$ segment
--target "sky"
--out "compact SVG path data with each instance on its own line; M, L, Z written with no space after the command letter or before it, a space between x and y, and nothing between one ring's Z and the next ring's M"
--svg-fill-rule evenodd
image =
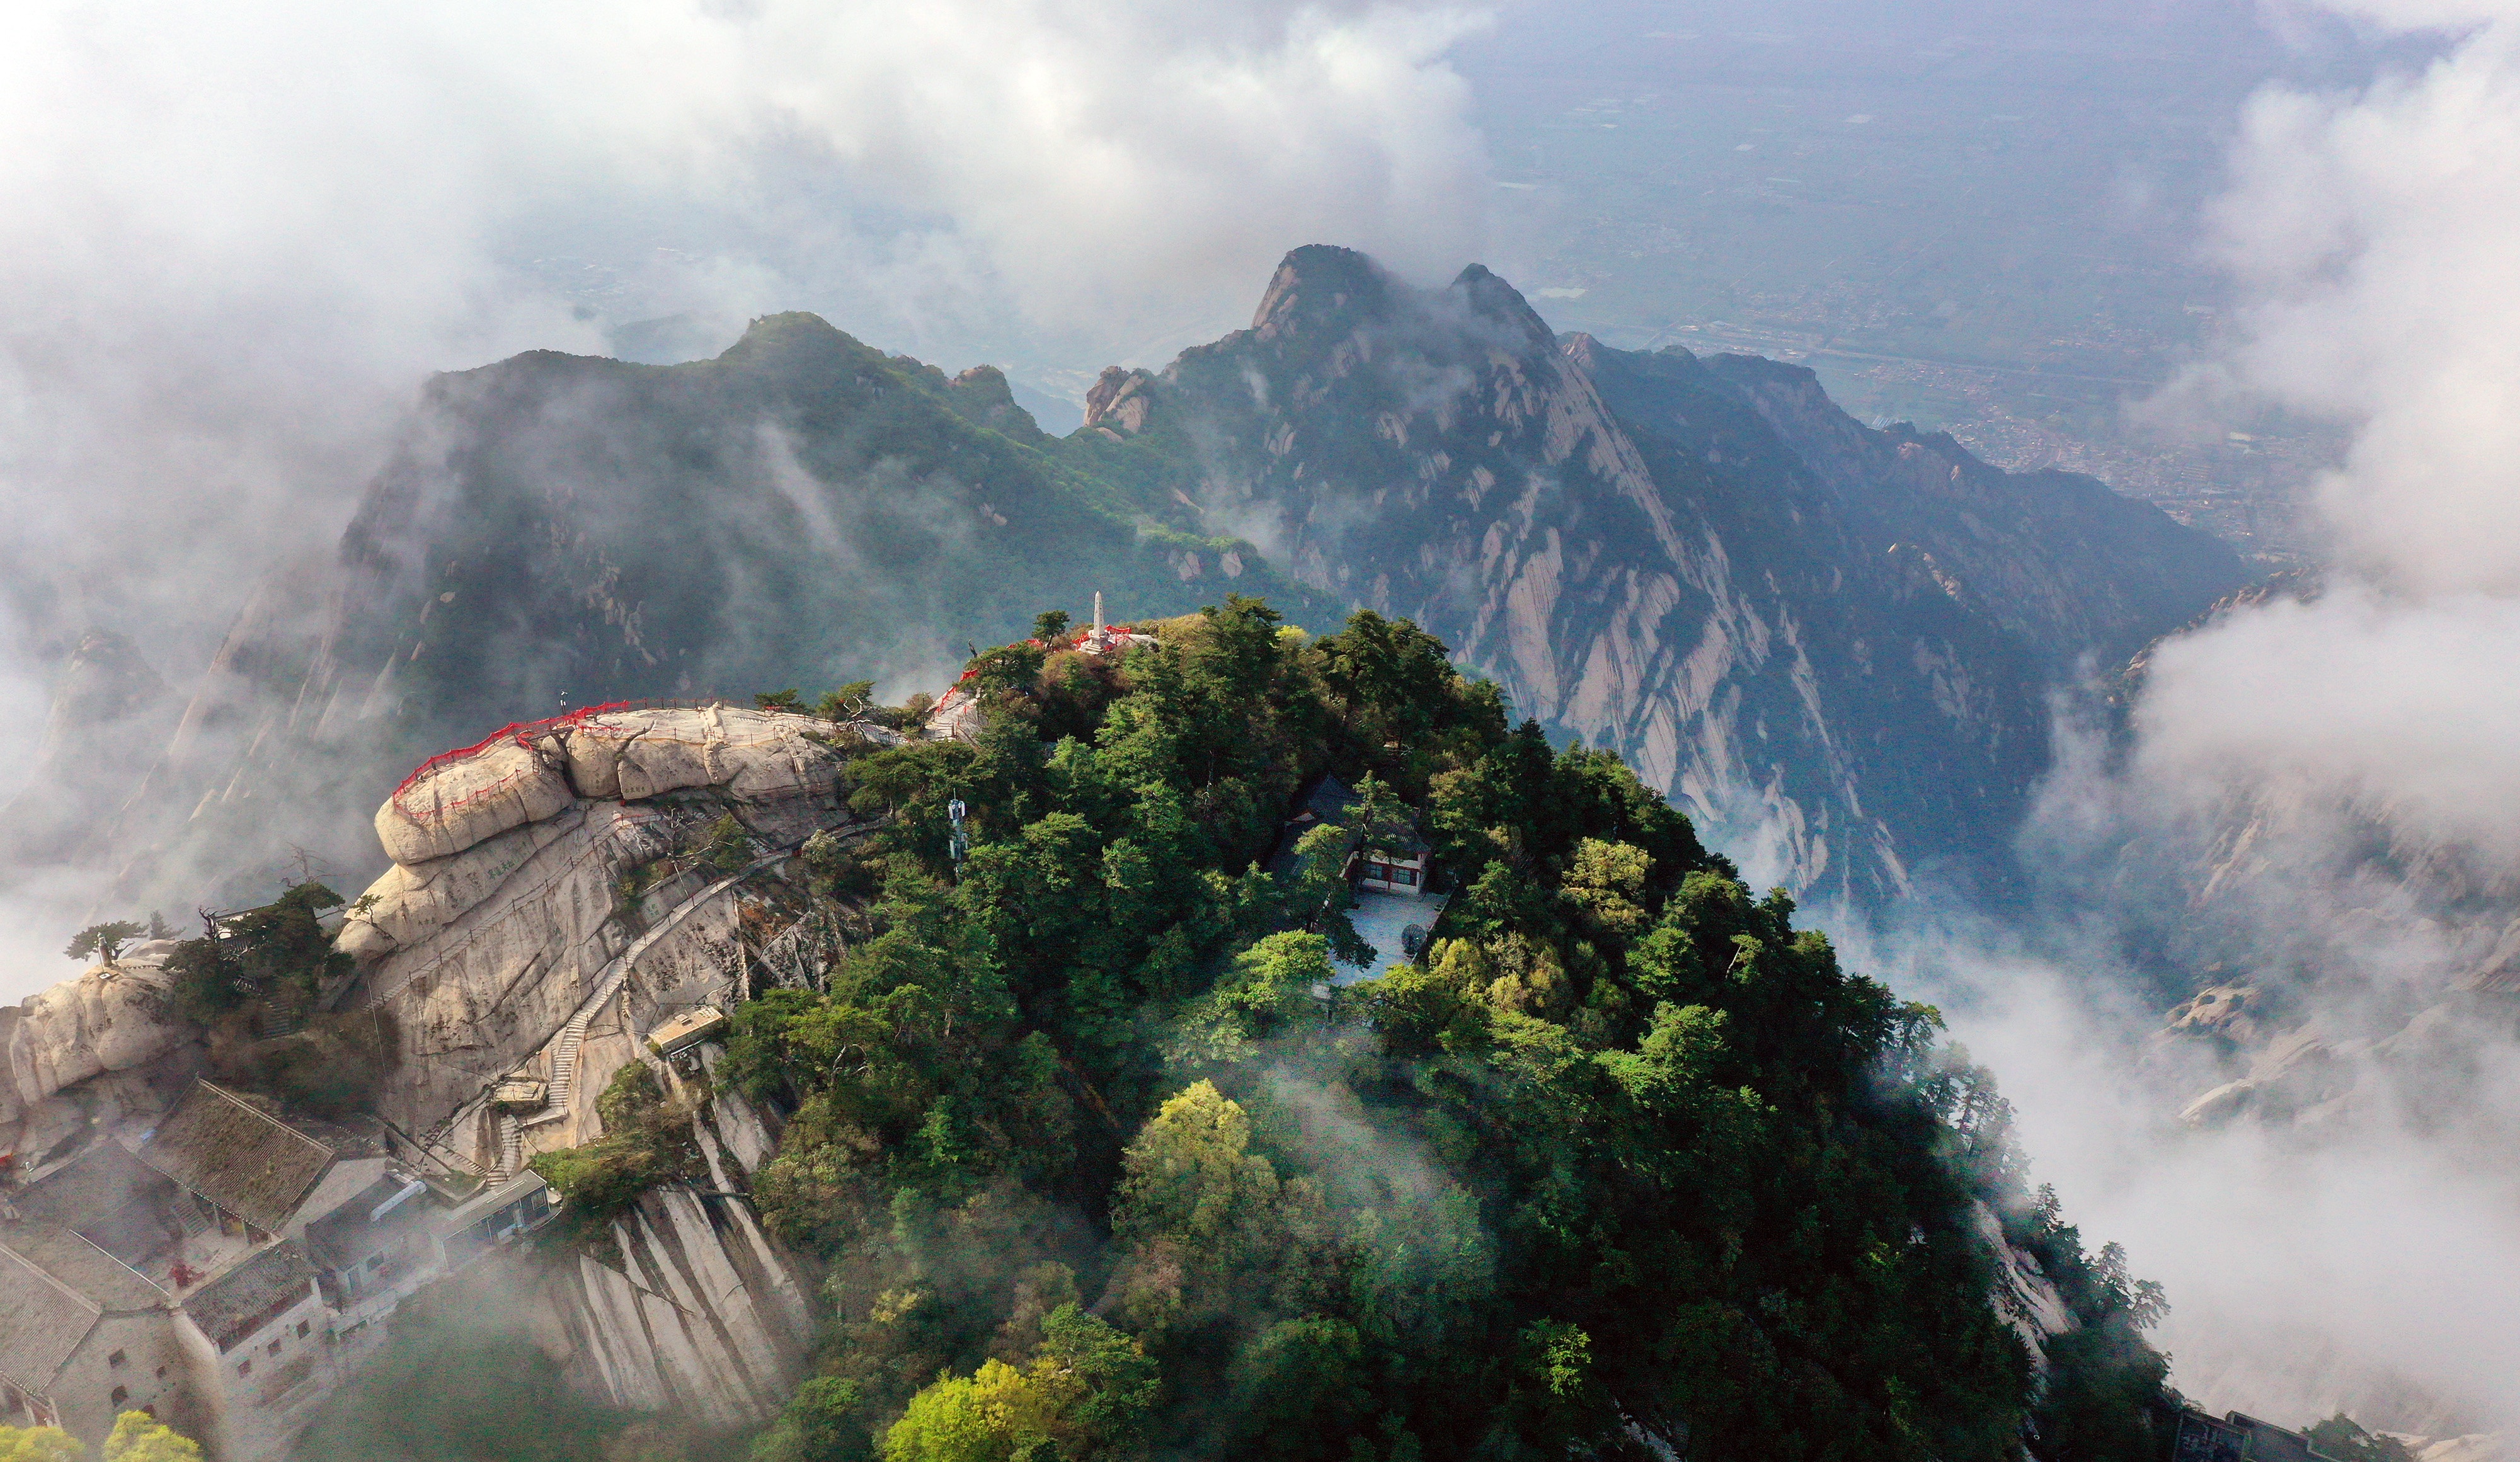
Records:
M2306 911L2358 991L2441 981L2467 948L2425 900L2352 854L2374 825L2408 846L2510 855L2520 768L2509 738L2520 633L2520 5L2510 0L2346 0L2268 6L2155 0L2113 6L1791 0L1743 26L1734 8L1692 3L1462 6L1395 0L1177 6L1131 0L945 0L911 8L839 0L560 0L544 5L21 0L0 17L0 798L27 774L60 653L90 623L130 633L169 682L188 685L257 583L330 548L423 378L532 348L658 355L712 350L753 314L808 307L867 339L954 367L994 358L1050 392L1242 325L1276 258L1300 243L1346 243L1428 282L1482 257L1588 327L1687 305L1631 279L1667 205L1610 153L1575 164L1561 124L1594 87L1662 128L1656 186L1783 188L1752 139L1696 155L1688 143L1779 77L1838 76L1811 122L1861 168L1905 99L1984 121L1990 85L2072 118L2007 153L1918 122L1897 157L1913 178L1830 226L1975 250L2033 227L2040 199L2098 199L2077 235L2157 271L2182 336L2154 409L2217 422L2273 407L2338 424L2352 447L2316 492L2335 583L2318 602L2250 611L2161 653L2124 758L2067 759L2035 834L2065 858L2141 838L2183 848L2244 814L2266 827L2267 902L2228 913L2233 939ZM2212 1147L2127 1116L2134 1058L2060 1066L2054 1051L2121 1052L2151 1012L2110 1008L2050 955L2015 962L1980 942L1928 956L1980 995L1964 1031L2017 1088L2026 1130L2095 1238L2124 1231L2138 1266L2203 1300L2172 1320L2199 1367L2272 1325L2408 1359L2461 1394L2520 1370L2509 1294L2466 1276L2520 1273L2503 1180L2477 1156L2490 1121L2411 1142L2397 1111L2289 1169L2258 1147ZM0 900L0 961L61 973L58 927ZM1730 248L1836 268L1782 207ZM1967 238L1921 229L1916 194L1992 199ZM1686 104L1640 100L1639 66L1721 67ZM2324 1315L2255 1302L2300 1271L2334 1276ZM2214 1200L2215 1175L2265 1170L2311 1185ZM2328 916L2376 907L2398 919L2383 937ZM2418 1244L2438 1262L2384 1270L2373 1252ZM1630 125L1598 108L1580 127L1597 141ZM2040 269L2015 249L1985 268Z
M1151 364L1244 322L1275 259L1300 243L1346 243L1430 283L1477 257L1547 288L1594 221L1551 215L1527 188L1523 139L1580 98L1582 80L1678 46L1714 104L1808 60L1981 128L1983 73L2037 71L2042 95L2111 94L2167 50L2234 56L2205 91L2238 102L2249 76L2290 54L2230 0L2146 0L2119 37L2068 7L1851 0L1771 6L1748 31L1708 4L1447 4L1411 0L1178 6L1048 0L954 0L916 9L791 0L629 0L628 4L322 6L309 0L248 0L210 15L163 0L26 0L0 13L0 507L13 526L0 578L0 726L34 723L64 641L94 622L150 640L161 674L188 679L262 573L328 548L421 378L536 347L666 359L717 350L754 314L811 308L866 339L954 368L994 359L1028 385L1073 397L1103 364ZM1617 158L1568 158L1556 169L1620 237L1642 225ZM1927 186L1978 190L2071 163L2050 151L2012 171L1928 172ZM1819 273L1786 227L1717 250ZM1547 301L1588 329L1612 292ZM1861 229L1905 239L1915 222L1875 208ZM1930 157L1950 131L1933 121L1912 146ZM1688 303L1649 292L1630 301L1640 313Z

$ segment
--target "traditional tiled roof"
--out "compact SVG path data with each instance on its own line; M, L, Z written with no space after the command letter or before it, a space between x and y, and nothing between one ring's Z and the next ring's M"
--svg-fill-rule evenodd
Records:
M279 1231L336 1157L336 1150L232 1092L200 1081L185 1100L136 1153L141 1161L182 1186L265 1231Z
M263 1325L273 1313L301 1298L318 1273L302 1247L293 1239L273 1245L188 1298L184 1307L201 1329L223 1351L232 1349Z
M45 1273L41 1266L0 1243L0 1372L26 1389L43 1392L99 1317L99 1309Z
M1361 800L1360 796L1334 776L1325 775L1311 788L1293 820L1309 826L1312 820L1339 821L1345 819Z
M1278 849L1268 864L1268 871L1282 878L1292 877L1298 870L1297 847L1305 833L1326 822L1345 822L1361 799L1334 776L1325 775L1309 790L1301 804L1282 828Z
M13 1195L16 1206L26 1218L70 1227L123 1263L144 1266L180 1231L172 1222L167 1209L177 1190L168 1178L136 1160L115 1141L100 1141L69 1164Z
M121 1311L151 1308L170 1299L154 1281L68 1229L52 1224L23 1220L14 1223L0 1222L0 1246L45 1271L51 1278L101 1310Z
M140 1197L168 1191L167 1178L137 1160L116 1141L103 1140L93 1143L87 1151L39 1181L12 1193L12 1201L26 1218L68 1226L84 1226L82 1221L120 1208Z
M71 1231L52 1223L22 1218L0 1221L0 1370L28 1388L44 1389L100 1317L107 1312L150 1309L164 1305L170 1297L153 1282Z

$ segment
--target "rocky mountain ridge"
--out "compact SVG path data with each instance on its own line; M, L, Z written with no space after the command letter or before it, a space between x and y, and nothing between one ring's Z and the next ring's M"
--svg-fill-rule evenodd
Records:
M1018 635L1035 611L1106 595L1115 618L1180 612L1233 591L1264 595L1300 622L1362 604L1421 620L1554 732L1617 748L1765 879L1819 899L1878 906L1924 884L2006 896L2009 836L2048 756L2048 691L2192 616L2241 578L2228 550L2084 477L1998 472L1940 436L1863 427L1832 407L1807 370L1745 358L1620 352L1581 335L1560 340L1508 284L1475 265L1445 290L1416 290L1351 250L1308 246L1287 256L1247 330L1186 353L1163 372L1106 371L1075 435L1047 438L986 367L954 376L867 347L809 315L767 316L718 359L660 368L537 352L432 381L328 566L276 579L255 595L159 745L46 820L49 854L118 867L120 903L178 907L294 844L363 876L372 864L356 822L400 768L480 727L605 701L877 679L897 693L945 682L969 645Z
M1583 335L1560 340L1509 285L1474 265L1443 290L1416 290L1353 251L1314 247L1287 256L1246 331L1186 353L1162 373L1106 371L1089 398L1085 446L1122 474L1197 506L1203 522L1243 535L1316 590L1424 623L1548 725L1619 750L1761 872L1805 893L1874 904L1912 889L1921 868L1979 887L2007 881L2002 851L2047 757L2047 693L2089 657L2107 663L2193 615L2244 577L2229 550L2086 477L1989 468L1945 437L1863 427L1830 405L1808 370L1748 358L1620 352Z

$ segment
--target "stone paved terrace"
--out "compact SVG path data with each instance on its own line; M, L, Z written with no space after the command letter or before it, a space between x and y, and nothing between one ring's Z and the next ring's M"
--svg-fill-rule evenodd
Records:
M1337 963L1333 983L1342 987L1376 976L1387 966L1404 958L1402 933L1412 923L1431 931L1450 895L1407 895L1371 891L1358 891L1348 914L1359 935L1373 949L1375 957L1370 964Z

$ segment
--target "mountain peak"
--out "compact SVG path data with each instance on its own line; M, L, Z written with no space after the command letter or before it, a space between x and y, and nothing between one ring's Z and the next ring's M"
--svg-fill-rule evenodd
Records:
M1316 244L1298 247L1284 255L1255 313L1252 328L1268 340L1351 310L1376 312L1387 302L1396 285L1389 274L1368 254L1342 246Z
M1553 333L1517 288L1480 263L1472 263L1463 268L1452 283L1451 291L1466 300L1473 313L1504 323L1543 344L1553 343Z
M814 313L793 311L755 317L741 337L717 358L722 361L773 369L827 364L833 358L851 354L876 354L872 349Z

